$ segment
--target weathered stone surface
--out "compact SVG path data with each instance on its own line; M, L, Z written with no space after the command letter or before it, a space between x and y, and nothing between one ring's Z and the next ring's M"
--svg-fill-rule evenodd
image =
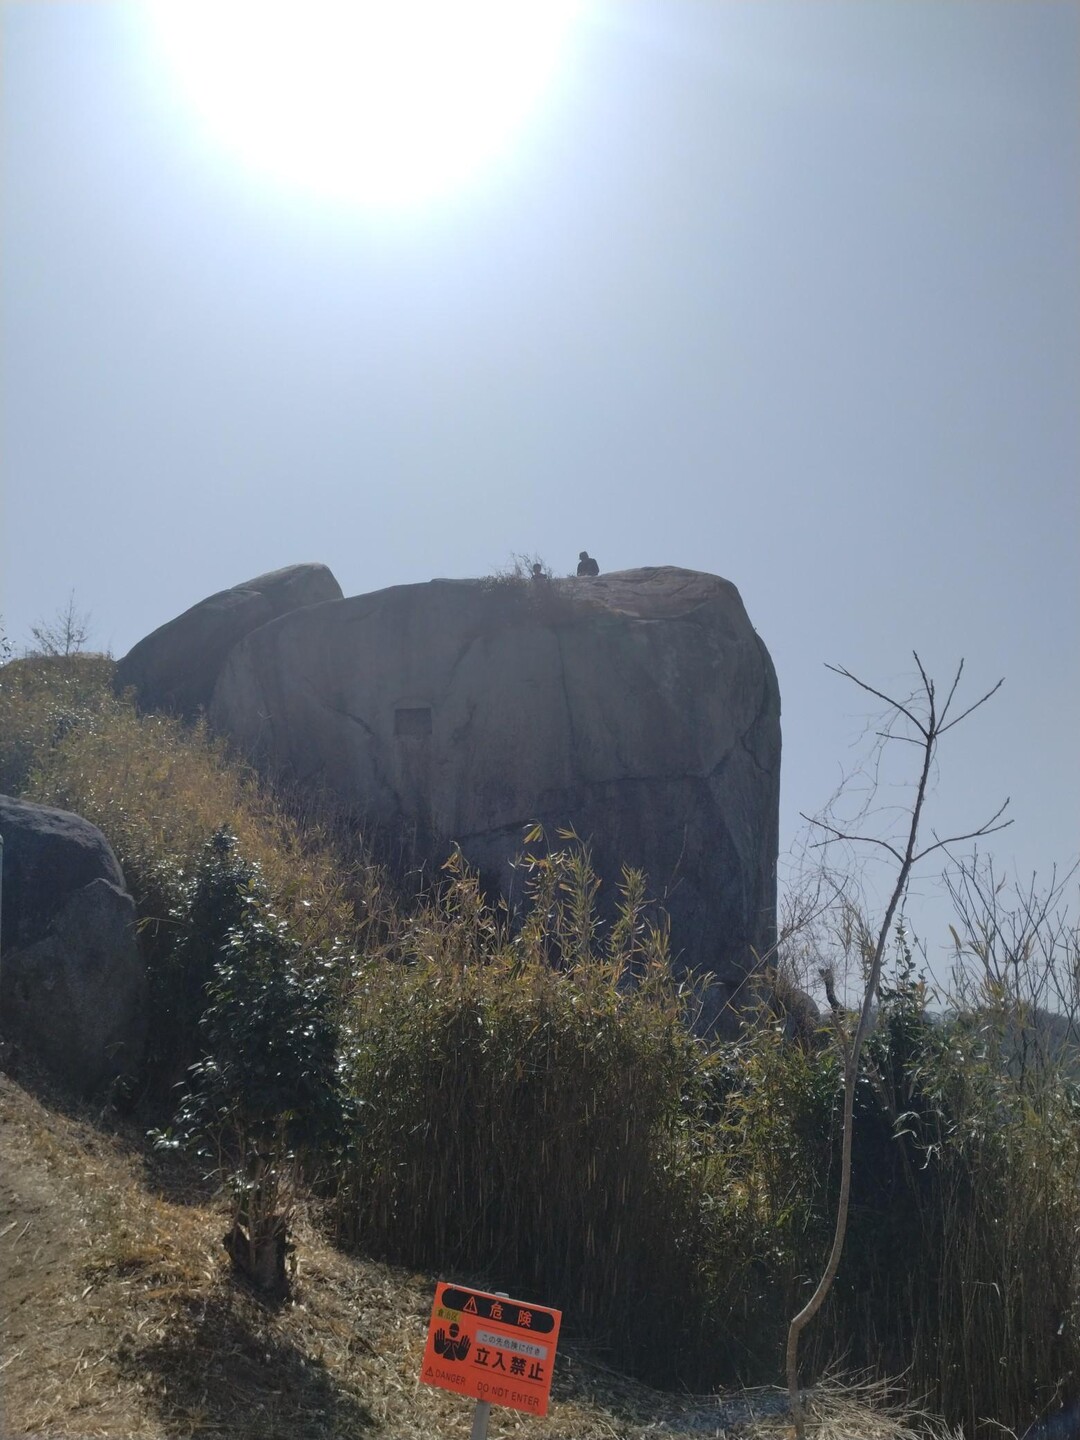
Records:
M511 889L511 864L528 823L571 827L592 841L595 859L611 893L624 863L643 868L671 915L673 940L687 966L709 969L731 988L773 940L780 756L779 693L771 661L731 583L711 575L663 566L565 581L440 581L391 589L288 615L254 630L232 650L209 707L211 722L263 763L333 798L340 808L390 834L414 836L419 853L438 863L455 840L486 876Z
M5 962L10 954L43 938L50 930L59 904L74 892L100 878L123 890L125 881L118 861L101 831L85 819L69 812L0 795L0 835L4 836L2 914L0 918L0 954Z
M117 665L115 686L121 691L131 686L142 709L171 711L191 719L208 704L222 665L233 645L253 629L292 610L342 598L342 590L328 567L314 563L294 565L266 574L206 598L137 643Z
M17 1042L76 1090L89 1094L118 1076L136 1073L141 1059L146 1027L146 976L136 943L134 903L126 891L120 868L101 831L77 815L0 796L0 833L3 837L2 928L0 932L0 1019L5 1037Z

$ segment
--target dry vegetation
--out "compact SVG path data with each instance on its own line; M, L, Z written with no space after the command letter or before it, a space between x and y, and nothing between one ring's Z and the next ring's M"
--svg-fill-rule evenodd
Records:
M37 1083L37 1095L0 1075L0 1336L4 1437L159 1439L212 1436L243 1440L316 1440L320 1437L466 1437L472 1405L417 1381L435 1278L347 1256L328 1243L310 1217L301 1224L301 1259L292 1300L269 1307L231 1277L219 1242L226 1212L188 1173L149 1162L136 1134L75 1109ZM561 1344L551 1410L545 1420L494 1410L490 1436L602 1440L741 1434L764 1437L788 1433L783 1398L776 1390L676 1399L617 1374L582 1343ZM820 1440L903 1440L908 1431L871 1392L828 1385L813 1402Z
M553 1410L545 1422L498 1411L492 1434L593 1438L787 1432L786 1400L770 1389L679 1401L615 1374L615 1365L690 1391L780 1379L783 1332L827 1250L835 1213L842 1054L826 1032L791 1042L773 1016L734 1043L709 1047L688 1032L662 929L649 926L639 877L627 875L622 920L598 930L587 856L577 845L534 837L521 911L492 910L464 866L450 867L442 895L405 906L349 838L303 824L200 728L138 713L110 690L112 663L102 657L60 656L0 668L0 790L77 810L105 830L137 900L159 1031L177 1016L175 978L192 979L187 1044L206 1041L207 965L219 978L227 943L185 911L207 842L222 826L233 832L304 961L332 987L337 1069L360 1120L310 1163L295 1230L299 1268L289 1301L270 1307L231 1277L222 1243L229 1202L153 1151L144 1132L165 1123L179 1054L153 1055L133 1120L69 1114L55 1096L3 1082L2 1380L8 1436L465 1436L470 1407L415 1381L435 1272L531 1296L565 1310ZM851 1224L836 1287L815 1328L803 1375L822 1374L833 1360L892 1375L973 1437L1025 1426L1080 1394L1080 1099L1075 1070L1027 1044L1029 1021L1048 995L1080 1017L1077 989L1046 991L1046 976L1080 976L1075 926L1054 928L1033 900L1013 930L1000 909L958 907L957 952L970 977L957 1014L931 1024L913 960L900 938L856 1093ZM871 1408L834 1385L811 1398L812 1423L829 1438L903 1434L877 1399Z
M317 945L356 929L356 910L367 902L366 886L378 882L368 867L345 867L317 825L302 826L258 784L255 775L200 725L189 727L169 716L138 714L132 705L111 694L112 661L103 656L77 655L17 660L4 667L0 693L0 792L75 811L100 827L108 837L139 907L145 934L165 926L179 877L191 870L208 837L223 824L235 834L245 854L259 863L278 905L305 942Z

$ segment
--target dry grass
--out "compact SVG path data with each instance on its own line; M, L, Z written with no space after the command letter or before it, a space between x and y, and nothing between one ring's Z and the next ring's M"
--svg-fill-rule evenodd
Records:
M40 1098L0 1075L0 1248L3 1433L6 1437L124 1437L129 1440L229 1437L233 1440L317 1440L321 1437L466 1437L473 1407L462 1399L419 1385L417 1379L434 1279L345 1256L325 1242L309 1218L300 1228L295 1296L285 1307L269 1308L230 1278L220 1243L224 1212L183 1174L161 1170L132 1135L104 1132L86 1115L58 1109L55 1095ZM746 1392L738 1396L672 1398L625 1378L570 1340L561 1346L551 1411L544 1420L493 1410L491 1440L513 1436L547 1440L640 1440L740 1433L768 1439L791 1433L780 1392ZM885 1408L870 1409L857 1396L832 1385L812 1403L813 1424L821 1440L907 1440L911 1433Z
M130 702L116 698L110 689L113 663L104 657L79 655L52 661L13 661L0 674L0 791L79 813L103 830L118 858L138 906L141 923L152 932L165 925L181 876L189 873L208 838L224 824L236 835L246 857L260 864L277 905L306 943L321 947L339 935L364 933L377 875L359 862L350 869L316 825L300 826L246 765L236 760L202 723L191 726L169 716L138 714Z

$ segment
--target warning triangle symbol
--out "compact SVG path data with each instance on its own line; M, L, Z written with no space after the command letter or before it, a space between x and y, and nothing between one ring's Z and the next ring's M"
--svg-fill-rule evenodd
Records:
M433 1368L430 1364L424 1372L425 1378L431 1376L433 1373Z
M478 1314L478 1310L475 1297L471 1296L470 1297L464 1307L464 1313Z

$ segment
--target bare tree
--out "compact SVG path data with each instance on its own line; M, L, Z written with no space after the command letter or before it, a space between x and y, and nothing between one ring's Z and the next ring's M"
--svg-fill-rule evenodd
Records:
M833 1284L842 1255L849 1213L854 1100L859 1063L879 992L882 963L894 919L906 893L913 867L923 858L948 846L990 835L1012 822L1001 820L1009 799L983 824L963 834L933 838L929 844L921 845L920 830L928 788L940 739L998 691L1002 680L956 715L949 718L963 670L962 660L940 708L936 686L915 654L920 683L913 695L902 702L871 686L841 666L827 667L890 707L880 736L883 742L897 741L913 745L919 754L918 775L910 808L905 813L904 834L898 841L849 831L820 819L802 817L826 833L821 846L844 842L882 848L898 866L889 898L876 938L867 932L862 937L866 966L861 1004L854 1033L850 1033L845 1012L833 988L831 972L823 975L844 1060L844 1095L840 1190L833 1241L822 1275L808 1301L790 1322L786 1353L787 1386L798 1440L805 1440L805 1417L798 1385L798 1349L801 1332L820 1310Z
M1009 1020L1015 1052L1014 1061L1021 1078L1029 1066L1054 1064L1064 1045L1080 1055L1080 924L1067 908L1066 895L1080 871L1080 862L1074 863L1062 877L1054 869L1048 885L1040 886L1036 877L1011 884L996 872L992 857L975 855L957 860L945 879L957 924L949 926L954 944L954 981L958 994L977 1010L991 997Z
M69 656L80 652L86 644L90 633L90 613L78 611L72 589L65 607L57 612L51 621L43 620L31 627L31 633L36 643L36 653L50 657Z

